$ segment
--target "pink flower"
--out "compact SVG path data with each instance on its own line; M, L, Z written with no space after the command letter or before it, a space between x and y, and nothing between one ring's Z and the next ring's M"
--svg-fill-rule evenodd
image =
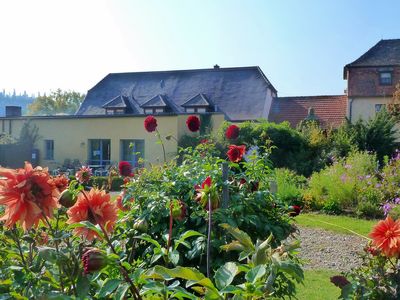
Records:
M90 179L92 175L92 169L87 166L82 166L80 170L77 172L75 176L77 180L81 183L87 183Z

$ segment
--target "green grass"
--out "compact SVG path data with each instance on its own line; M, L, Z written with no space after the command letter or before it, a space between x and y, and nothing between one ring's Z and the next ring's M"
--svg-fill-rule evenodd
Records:
M300 284L296 286L297 292L296 296L300 300L329 300L338 299L340 293L340 289L333 285L330 281L330 277L335 275L339 275L339 272L328 270L305 270L305 276L304 285Z
M337 216L321 214L309 213L304 213L306 214L301 214L295 218L295 222L300 225L310 227L325 229L339 233L350 234L358 234L367 237L371 231L373 226L377 223L377 220L368 220L355 218L344 216Z

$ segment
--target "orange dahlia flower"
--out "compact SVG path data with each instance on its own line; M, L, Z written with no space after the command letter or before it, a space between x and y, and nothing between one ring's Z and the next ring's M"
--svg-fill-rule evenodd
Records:
M5 212L0 221L5 221L5 225L10 228L15 224L19 222L25 231L29 229L33 226L37 226L40 220L45 216L51 218L53 215L53 210L58 207L58 200L59 192L48 172L47 168L43 168L39 167L33 168L29 162L25 162L25 168L15 169L0 168L0 177L4 177L0 181L0 205L5 205Z
M112 230L117 218L117 208L111 200L110 195L103 190L92 188L89 193L83 192L78 195L77 202L67 212L69 218L67 221L68 224L78 223L82 221L88 221L95 225L99 224L102 227L108 232ZM84 227L74 228L74 234L80 235L89 240L93 240L97 236L98 236L96 232Z
M379 221L374 227L372 231L369 235L372 239L372 244L378 248L388 257L399 256L400 252L400 220L393 221L391 217L389 216L384 220Z

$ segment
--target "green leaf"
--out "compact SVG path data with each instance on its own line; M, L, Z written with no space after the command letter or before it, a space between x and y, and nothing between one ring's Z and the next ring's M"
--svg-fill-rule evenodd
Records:
M80 221L82 222L72 224L68 226L69 229L80 228L80 227L84 227L93 231L97 233L100 238L104 239L104 235L102 231L99 227L98 225L95 225L88 221Z
M194 236L203 236L204 238L204 235L199 232L193 230L189 230L185 232L179 237L179 239L175 241L175 244L174 249L176 250L178 246L184 242L187 238Z
M235 263L231 262L227 262L217 270L214 277L215 281L215 283L218 289L222 289L229 285L230 285L237 273L238 269L237 265Z
M155 240L150 237L150 236L146 234L142 234L144 235L136 236L134 238L143 240L151 243L156 246L156 247L160 249L162 248L160 244Z
M90 282L86 276L80 275L79 275L77 283L77 294L79 299L86 299L86 297L89 291L90 287Z
M46 261L53 262L51 263L56 263L58 257L56 249L54 248L44 246L42 247L38 247L38 251L39 257Z
M246 249L253 251L254 250L254 246L252 241L249 235L236 227L232 227L231 225L224 223L219 225L223 228L241 243L245 248Z
M266 268L262 265L258 265L247 272L246 277L245 275L246 280L252 283L254 283L260 278L265 275L266 271Z
M123 300L127 291L129 288L129 284L125 283L124 283L119 286L114 295L114 297L113 299L119 300Z
M224 245L220 247L222 250L229 251L243 251L245 249L243 245L238 241L234 241L228 244Z
M180 256L179 257L179 252L177 250L173 250L168 253L168 256L173 265L178 265Z
M109 278L105 280L99 292L99 297L102 298L107 296L111 294L119 285L119 284L124 281L117 279L109 279Z

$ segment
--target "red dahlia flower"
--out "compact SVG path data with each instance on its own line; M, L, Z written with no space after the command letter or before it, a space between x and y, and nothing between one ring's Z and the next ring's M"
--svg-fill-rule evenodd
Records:
M196 116L192 115L187 118L186 122L188 129L192 132L197 132L200 128L200 119Z
M125 190L122 190L120 194L117 196L116 200L116 204L117 208L121 210L122 211L128 211L129 209L129 207L128 202L134 202L134 198L130 198L129 201L128 199L124 201L126 194Z
M100 250L96 248L89 248L89 250L87 250L84 253L82 257L82 261L84 269L84 274L88 274L97 271L101 270L103 268L107 265L107 258L105 254Z
M212 210L219 208L220 200L218 193L215 186L212 183L211 177L208 176L203 182L201 185L201 188L197 186L195 186L196 191L196 195L195 200L199 202L207 211L208 209L208 196L210 196L211 200L211 204Z
M391 217L389 216L384 220L379 221L374 227L372 231L369 235L372 239L372 244L383 252L387 257L400 256L400 220L393 221Z
M343 288L350 283L347 279L347 278L341 275L331 276L330 280L334 285L342 289Z
M47 168L43 169L40 167L33 168L30 163L26 162L24 169L12 169L0 168L0 177L5 178L0 181L0 205L5 205L5 210L4 214L0 219L0 221L5 221L5 225L10 229L15 223L19 222L25 231L29 229L33 226L36 227L41 219L45 216L51 218L53 215L53 210L58 207L58 198L59 192L48 172Z
M111 201L110 195L105 192L105 191L94 188L88 193L84 192L79 193L76 203L67 212L69 218L67 221L68 224L78 223L82 221L88 221L95 225L98 224L103 227L107 231L111 231L117 219L117 208ZM96 232L84 227L79 227L74 229L74 233L83 237L90 241L97 236L98 236Z
M239 132L240 130L238 126L233 124L228 127L225 133L226 138L229 139L234 140L232 139L237 139L239 135Z
M299 215L301 211L301 208L299 206L295 205L291 206L289 206L289 216L293 216L292 217Z
M157 126L157 121L155 117L150 115L151 116L147 116L144 121L144 126L146 130L146 131L150 132L154 132L156 130Z
M238 146L234 145L230 145L227 153L228 157L231 162L237 162L241 161L242 158L246 151L246 146L244 145Z
M64 175L59 175L53 179L55 185L59 191L60 192L64 191L68 186L69 182L69 179Z
M92 175L92 169L87 166L82 166L79 171L75 174L76 179L81 183L85 183L89 182L90 179Z
M120 161L119 164L119 172L121 176L126 176L124 177L132 176L132 167L130 163L126 161Z

